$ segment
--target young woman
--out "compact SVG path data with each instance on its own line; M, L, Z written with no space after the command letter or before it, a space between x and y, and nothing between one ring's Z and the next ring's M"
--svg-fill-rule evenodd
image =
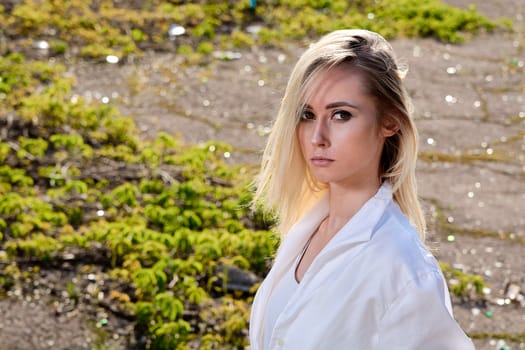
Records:
M303 54L293 70L263 157L261 172L257 180L256 203L263 202L280 216L280 232L286 233L269 274L258 290L252 308L250 331L251 349L330 350L346 349L387 350L460 350L475 349L454 319L447 287L437 262L424 246L425 222L416 193L415 168L417 156L417 133L409 111L409 101L402 82L403 74L397 63L391 46L378 34L363 30L342 30L326 35Z

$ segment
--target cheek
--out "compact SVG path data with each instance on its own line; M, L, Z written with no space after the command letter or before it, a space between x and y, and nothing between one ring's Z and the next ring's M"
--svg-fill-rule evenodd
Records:
M384 137L382 134L382 130L380 126L377 122L377 121L373 119L368 121L362 133L363 138L366 138L370 143L375 144L382 143Z
M381 138L373 124L363 124L357 125L355 124L346 128L345 127L341 127L335 130L332 137L333 145L338 145L341 149L348 150L352 150L373 151L381 142Z

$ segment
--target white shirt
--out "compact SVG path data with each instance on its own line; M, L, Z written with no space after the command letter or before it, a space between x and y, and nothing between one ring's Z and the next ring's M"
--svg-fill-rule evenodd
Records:
M436 260L421 243L415 229L392 199L391 186L385 183L374 197L369 200L328 243L310 265L297 289L278 317L272 331L264 328L267 307L272 291L287 272L294 266L294 262L311 234L328 213L328 200L326 196L309 212L294 225L282 243L271 270L257 292L253 303L250 324L251 350L287 349L292 350L346 350L350 349L385 350L474 350L474 346L453 318L451 305L447 287ZM268 348L263 347L266 332L271 332Z
M265 322L265 329L271 330L264 333L264 340L265 348L269 348L272 331L278 318L297 289L299 285L295 277L295 272L297 264L299 261L299 256L294 263L293 268L289 269L273 290L268 302L266 311Z

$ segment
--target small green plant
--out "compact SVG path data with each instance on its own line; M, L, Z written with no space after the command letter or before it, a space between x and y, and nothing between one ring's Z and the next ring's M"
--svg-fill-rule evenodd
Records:
M68 46L69 46L67 42L63 40L52 40L50 43L50 47L52 51L55 55L64 55L68 50Z
M484 295L483 291L487 286L480 275L467 274L457 269L452 268L449 264L442 262L441 261L440 266L448 283L451 293L457 297L464 299L475 299L481 297Z
M54 255L61 250L63 246L56 240L41 233L31 235L33 236L27 239L15 241L8 241L5 245L8 254L15 256L16 255L22 255L27 257L45 261L52 259Z
M250 47L254 45L255 44L255 40L248 34L242 31L233 31L231 34L231 41L234 47Z
M214 46L212 42L201 42L197 47L197 52L204 55L208 55L212 53L214 50Z

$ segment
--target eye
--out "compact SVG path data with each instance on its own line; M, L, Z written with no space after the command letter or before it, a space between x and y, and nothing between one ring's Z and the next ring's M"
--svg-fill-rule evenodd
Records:
M337 110L332 114L332 118L335 120L340 120L345 121L350 120L353 116L351 112L344 110Z
M302 114L301 112L300 120L303 121L314 120L315 118L315 117L314 113L309 110L303 110Z

